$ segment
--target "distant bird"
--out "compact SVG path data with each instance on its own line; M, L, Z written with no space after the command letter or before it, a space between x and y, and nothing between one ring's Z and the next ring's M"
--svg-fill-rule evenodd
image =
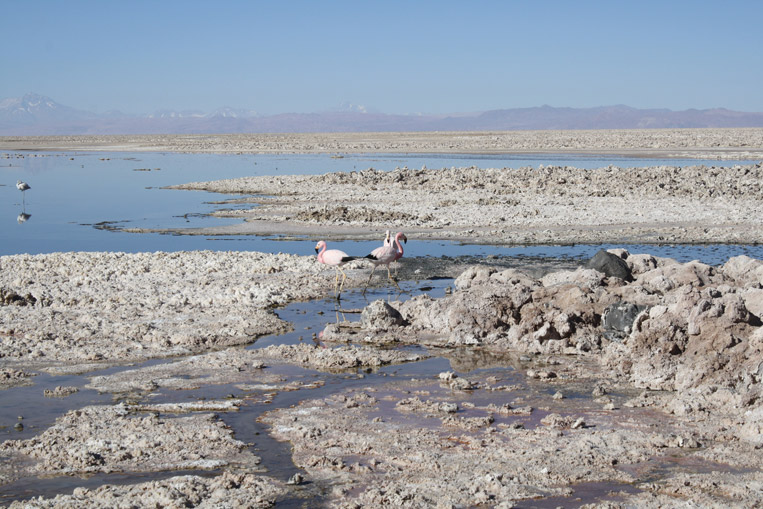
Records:
M341 268L341 266L357 258L349 256L344 252L336 249L327 250L327 245L325 241L319 241L314 249L318 254L317 258L319 262L327 265L334 266L336 270L335 289L335 294L338 301L340 298L344 283L347 277L345 272ZM340 285L339 283L339 273L341 272L343 277Z
M18 190L22 191L22 202L25 206L25 191L31 188L27 183L20 180L18 180L16 184L16 186Z
M395 235L394 243L386 244L373 250L369 255L364 257L370 260L374 266L367 282L364 288L363 294L370 283L376 267L380 265L385 265L388 272L388 279L391 281L400 289L398 283L392 276L390 272L389 264L399 258L398 251L402 257L403 249L400 243L400 239L407 243L407 237L401 232Z
M18 215L17 220L18 223L21 224L27 221L31 216L32 215L24 212L23 212Z
M22 191L22 203L24 210L25 208L25 191L31 188L27 183L20 180L17 180L16 186L18 190Z

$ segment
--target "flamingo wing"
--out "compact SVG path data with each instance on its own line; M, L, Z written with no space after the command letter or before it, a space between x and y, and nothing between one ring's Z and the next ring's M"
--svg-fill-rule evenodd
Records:
M394 260L396 254L396 250L391 246L382 246L375 249L368 255L365 258L369 259L378 264L387 264Z
M329 265L333 265L337 266L352 260L355 258L349 256L344 252L340 250L332 249L333 250L328 250L323 253L323 262Z

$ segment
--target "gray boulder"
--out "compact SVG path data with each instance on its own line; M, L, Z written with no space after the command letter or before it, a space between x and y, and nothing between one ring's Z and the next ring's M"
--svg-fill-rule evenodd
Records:
M603 273L608 277L616 277L628 282L633 281L632 273L627 263L620 257L604 250L600 250L587 262L586 267L596 270Z

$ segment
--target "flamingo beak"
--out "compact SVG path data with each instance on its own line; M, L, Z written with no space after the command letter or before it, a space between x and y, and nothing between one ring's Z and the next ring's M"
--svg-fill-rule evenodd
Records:
M319 253L319 249L317 246L315 249L316 254L317 253Z

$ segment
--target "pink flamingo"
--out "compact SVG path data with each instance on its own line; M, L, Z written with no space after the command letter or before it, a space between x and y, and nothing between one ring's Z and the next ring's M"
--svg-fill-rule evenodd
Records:
M390 230L386 230L383 245L385 247L391 246L394 247L393 241L391 238L390 234ZM395 270L395 275L397 275L397 265L395 265L396 271Z
M347 277L346 273L341 268L341 266L357 258L349 256L344 252L336 249L327 250L327 245L325 241L319 241L314 249L318 254L317 258L319 262L327 265L334 266L336 270L335 289L335 294L338 301L340 298L344 283ZM339 273L341 272L343 276L341 284L339 284ZM337 291L337 286L339 287L338 292Z
M402 247L403 246L399 244L399 240L397 243L397 248L396 255L394 260L395 266L395 274L397 277L398 267L397 260L398 260L403 257L404 252ZM407 236L406 238L404 234L401 234L403 239L407 244Z
M391 245L397 249L394 245L391 239L390 234L390 230L386 230L385 234L385 238L383 244L386 247ZM402 249L397 252L395 259L393 262L395 267L395 275L397 276L398 271L398 267L397 260L401 258L403 255Z
M376 267L379 265L386 265L388 273L388 279L391 281L400 289L399 285L390 273L389 264L400 257L402 257L403 249L400 243L400 239L407 243L407 238L401 231L395 235L394 243L384 245L375 249L368 255L364 258L370 259L374 266L364 289L364 294L370 282Z

